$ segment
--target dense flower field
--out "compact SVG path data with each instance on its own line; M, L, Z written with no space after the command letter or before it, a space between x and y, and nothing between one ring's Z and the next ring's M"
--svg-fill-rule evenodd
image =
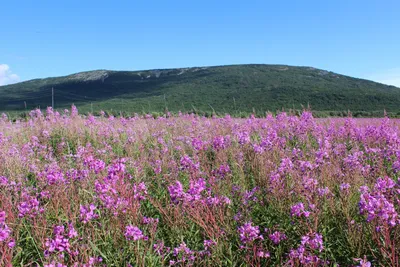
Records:
M73 108L60 114L49 108L44 116L39 110L32 111L28 120L10 122L4 114L0 122L0 266L276 266L398 266L400 249L399 230L399 207L400 185L397 180L400 163L400 151L399 122L387 119L335 119L315 120L308 111L298 117L281 114L264 118L235 119L228 116L224 118L206 118L190 115L154 118L150 116L125 118L82 116Z

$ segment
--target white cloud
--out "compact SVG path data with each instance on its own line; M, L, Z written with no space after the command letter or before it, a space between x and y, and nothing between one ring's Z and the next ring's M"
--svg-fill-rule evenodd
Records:
M395 86L400 87L400 68L393 68L395 69L391 69L374 74L367 77L365 78L378 82L390 85L394 85Z
M13 73L12 72L7 64L0 64L0 86L14 83L21 81L18 75Z

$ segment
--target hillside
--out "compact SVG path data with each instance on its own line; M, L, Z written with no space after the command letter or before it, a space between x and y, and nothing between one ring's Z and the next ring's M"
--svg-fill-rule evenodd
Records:
M84 72L62 77L38 79L0 87L0 110L28 110L38 106L43 107L51 105L51 88L54 87L56 108L68 107L73 103L83 111L98 110L107 110L133 112L155 112L164 111L166 107L171 111L189 111L193 110L207 112L215 111L222 113L253 112L275 111L282 109L299 109L303 106L309 106L316 111L342 111L346 110L367 112L386 111L395 113L400 111L400 88L342 75L327 71L309 67L298 67L282 65L232 65L228 66L202 67L137 71L115 71L101 70Z

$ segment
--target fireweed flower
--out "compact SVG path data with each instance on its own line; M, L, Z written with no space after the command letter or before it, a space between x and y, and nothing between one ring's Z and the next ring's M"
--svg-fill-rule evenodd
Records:
M250 143L251 139L250 141L250 136L249 132L245 131L244 131L237 133L238 142L240 145L244 145Z
M64 183L65 181L64 175L60 169L56 166L52 166L37 175L41 178L45 178L47 182L48 185L51 185L60 183Z
M9 248L14 248L16 244L15 240L13 239L12 239L7 243L9 244L7 244Z
M221 178L225 178L225 176L230 173L231 173L231 170L228 164L223 164L218 168L220 169L214 170L212 172L213 175Z
M157 241L153 246L153 248L157 255L162 256L163 258L170 252L171 248L166 246L165 245L163 241Z
M125 158L120 158L122 159L114 160L112 164L108 166L108 176L107 178L112 181L115 181L120 179L124 176L126 168L125 164L126 160Z
M361 259L357 258L353 260L360 262L358 263L360 264L356 266L359 267L371 267L372 265L367 259L365 255L363 259Z
M292 249L289 254L289 259L288 263L293 264L297 262L304 264L321 264L324 262L314 253L322 252L324 249L322 235L316 233L312 233L302 237L300 246L296 249Z
M242 197L242 203L246 206L250 204L255 203L258 201L256 194L259 190L259 188L258 187L254 187L253 189L249 191L245 191Z
M44 208L40 207L40 203L36 197L30 195L26 192L22 192L22 200L18 205L19 216L20 218L25 217L33 218L40 214L44 212Z
M256 254L257 257L262 258L269 258L270 256L270 252L263 250L258 250Z
M375 220L381 223L386 223L390 226L393 227L400 222L398 214L395 208L394 204L396 200L392 200L392 196L391 191L396 185L393 180L388 177L379 178L376 183L373 190L370 192L369 188L365 186L360 187L359 191L361 192L360 200L359 204L360 214L367 214L367 222Z
M289 172L293 169L294 165L292 161L290 160L292 159L287 158L283 158L281 161L281 162L280 166L278 170L281 174L285 174Z
M54 238L46 238L45 247L47 248L44 253L46 257L52 254L57 252L62 253L61 256L64 253L72 254L71 248L70 239L76 238L78 235L74 228L72 224L69 224L69 228L67 233L63 225L57 226L54 227L53 232Z
M367 214L367 223L375 219L381 222L386 222L392 227L399 224L399 218L394 206L384 195L377 193L378 194L362 193L360 197L359 208L361 214Z
M287 239L286 235L285 234L278 231L275 231L275 232L269 235L269 239L276 245L280 243L283 240Z
M92 156L94 155L89 155L85 157L84 158L84 166L90 167L88 168L93 171L97 174L104 170L106 166L105 162L99 159L96 159Z
M141 182L141 183L133 185L133 194L134 192L133 198L138 201L141 201L146 199L147 193L147 188L145 184L146 183Z
M9 228L5 222L6 214L4 211L0 211L0 242L2 242L6 241L9 237L11 233L11 229Z
M156 173L154 174L160 174L162 171L162 161L160 160L156 160L153 164L152 162L154 172Z
M3 176L0 176L0 186L4 186L4 187L8 185L9 182L7 177Z
M98 214L96 212L96 206L93 204L91 204L87 206L81 205L80 208L80 217L81 221L85 224L94 219L98 218Z
M192 141L192 146L194 149L199 151L204 149L205 143L200 139L202 138L193 138Z
M310 192L314 192L316 190L318 183L318 181L317 180L312 178L304 177L303 179L303 183L302 183L305 190L309 191Z
M218 244L214 241L212 240L203 240L204 250L199 252L199 255L203 257L207 256L207 257L211 256L213 248Z
M88 264L86 266L88 267L93 266L102 262L103 261L102 257L90 257L89 260Z
M158 223L159 223L159 219L157 218L153 218L145 217L145 215L142 219L142 224L147 225L149 225L153 227L157 227Z
M197 180L191 180L190 183L189 188L186 195L188 201L195 201L200 199L201 198L201 194L206 188L206 184L204 179L201 178Z
M323 197L324 196L328 196L328 197L332 195L332 194L329 188L327 187L323 188L318 188L317 191L319 195L319 196Z
M340 186L340 191L345 192L347 192L350 187L350 184L346 183L342 183Z
M258 226L254 226L253 227L252 222L247 222L249 223L246 223L242 226L238 228L238 231L241 242L245 245L253 242L254 241L259 239L262 240L264 239L262 235L260 235L260 231Z
M265 148L257 144L253 144L253 149L256 154L263 154L261 153L265 152Z
M68 266L61 263L59 263L52 261L53 262L43 265L45 267L66 267Z
M311 163L312 162L306 161L301 161L301 160L299 161L300 167L299 167L301 172L304 172L313 170L315 167L316 166Z
M183 197L185 193L184 193L182 184L178 181L176 181L174 185L168 186L168 189L172 202L176 203L180 201Z
M120 212L125 213L128 205L128 200L120 196L118 191L114 186L114 181L113 180L105 179L102 183L97 180L95 182L95 186L96 198L100 200L102 204L106 209L111 211L114 215L118 215Z
M183 242L177 247L173 249L173 255L175 258L175 260L171 260L170 263L171 266L175 265L192 266L195 260L195 252L191 250L187 247L186 243Z
M296 204L291 207L291 212L290 212L292 217L301 217L303 216L307 218L310 214L310 212L305 210L304 204L300 202Z
M180 160L181 170L198 171L200 167L199 163L194 163L190 157L186 155L182 157L181 158Z
M209 196L205 198L205 203L210 206L217 206L230 205L232 202L228 197L224 196L217 196L213 197Z
M374 190L383 193L387 193L385 192L389 191L396 186L396 184L392 179L388 177L383 177L385 178L378 178L377 182L375 183Z
M313 250L317 250L320 252L324 249L322 235L315 233L314 235L310 235L304 236L301 238L301 245L303 246L307 246Z
M72 105L71 108L71 117L75 117L78 116L78 110L76 106L74 105Z
M69 223L68 226L69 226L68 237L69 238L74 238L78 236L78 234L74 227L72 223Z
M207 188L205 180L201 178L198 179L194 179L190 180L189 189L185 192L182 185L179 181L176 181L175 184L168 186L168 190L171 198L172 203L176 204L180 203L184 205L192 205L199 202L211 206L230 205L231 201L228 197L222 196L211 196L211 189Z
M204 240L204 242L203 242L205 250L209 250L213 247L216 246L217 243L213 240Z
M66 172L66 177L70 180L75 181L82 180L88 177L89 175L89 170L81 170L71 169Z
M145 236L144 236L142 231L137 227L132 225L128 225L125 230L125 234L124 234L127 240L131 240L135 241L140 240L146 240L149 238Z
M225 149L229 147L231 143L231 139L229 135L225 136L218 136L214 137L212 144L213 148L218 151L221 150Z

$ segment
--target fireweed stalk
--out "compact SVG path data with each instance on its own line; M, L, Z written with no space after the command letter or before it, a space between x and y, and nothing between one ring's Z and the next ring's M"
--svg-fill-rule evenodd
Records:
M7 266L301 266L399 266L399 256L400 150L399 121L387 118L377 119L314 119L311 112L305 111L298 117L282 112L275 116L269 114L264 118L235 119L230 116L207 118L191 114L167 115L156 118L150 115L127 117L112 117L101 111L99 116L81 116L74 105L70 110L32 110L27 119L10 121L4 113L0 118L0 266Z

